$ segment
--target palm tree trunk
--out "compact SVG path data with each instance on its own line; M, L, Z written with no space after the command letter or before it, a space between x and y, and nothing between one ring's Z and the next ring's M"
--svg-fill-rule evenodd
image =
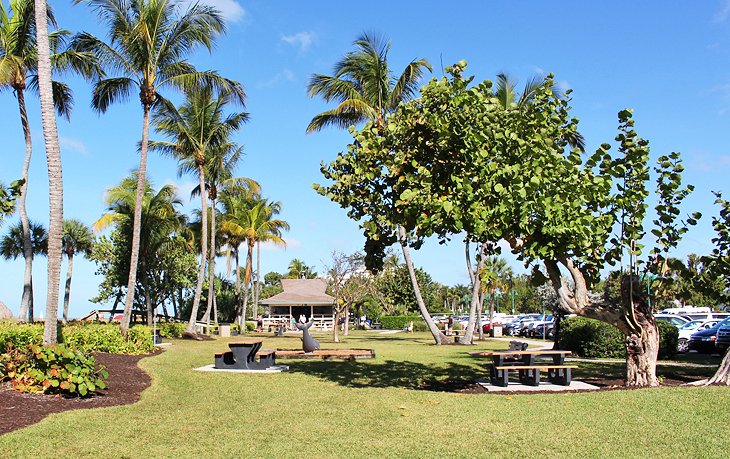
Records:
M479 329L478 331L479 333L479 338L478 338L480 341L484 340L484 334L482 324L481 326L482 318L483 304L484 300L483 295L483 291L480 295L480 297L479 302L477 310L477 322L476 322Z
M437 345L446 344L448 343L448 339L436 325L427 309L421 294L413 264L411 260L407 243L407 237L404 227L398 226L399 236L399 240L414 291L419 309L424 320L427 324Z
M240 315L242 311L241 296L240 271L239 264L239 254L238 247L236 247L235 252L235 281L236 303L236 319Z
M248 245L246 265L244 279L244 294L242 312L242 319L240 325L242 334L245 330L246 316L247 310L249 292L249 288L251 277L250 275L251 271L252 260L253 252L253 247L250 242Z
M202 164L198 164L200 192L201 192L201 264L199 268L195 291L193 301L191 313L186 332L191 333L195 333L195 324L197 320L197 316L205 274L205 267L207 256L207 192L205 187L204 174L204 169Z
M153 325L154 317L154 311L152 307L152 304L148 279L146 271L143 266L142 277L142 282L144 290L145 301L146 307L147 323L148 327Z
M257 252L256 256L257 260L257 267L255 279L254 290L254 303L253 307L255 311L253 315L254 317L258 316L259 312L259 302L260 280L260 240L257 240L256 245L257 243Z
M345 318L343 334L345 336L349 336L349 303L348 303L345 308L344 315L345 313Z
M136 284L137 280L137 270L139 258L142 207L146 181L146 172L147 160L150 106L143 103L143 126L140 153L140 160L136 192L133 225L131 254L129 275L127 287L127 292L122 320L120 326L123 335L126 335L129 328Z
M47 5L45 0L35 0L35 16L38 62L38 82L40 97L42 121L46 151L49 182L49 209L48 254L48 277L46 309L43 344L50 345L57 343L58 292L60 281L62 246L63 198L62 166L54 108L51 80L51 69L48 27Z
M207 307L203 319L209 326L210 322L210 315L213 307L215 294L215 261L216 245L215 241L216 231L216 215L215 200L211 199L211 215L210 238L210 247L208 259L209 286L208 288Z
M29 221L26 209L26 202L28 183L28 175L32 152L32 139L29 125L24 97L24 91L18 88L17 95L21 120L26 146L26 151L22 173L22 178L24 181L18 201L18 205L23 235L23 254L25 262L25 266L23 282L23 291L19 316L20 321L32 322L34 317L32 297L33 297L32 282L32 274L33 252Z
M72 278L73 268L73 253L67 253L68 257L68 265L64 296L63 317L63 322L66 323L68 322L68 312L70 297L70 291Z

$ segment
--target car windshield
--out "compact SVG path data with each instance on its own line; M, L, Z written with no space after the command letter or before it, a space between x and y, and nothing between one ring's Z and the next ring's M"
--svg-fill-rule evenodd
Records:
M729 317L725 319L712 327L710 328L717 328L726 326L730 325L730 317Z
M686 323L679 328L683 330L698 328L697 327L704 321L697 320Z

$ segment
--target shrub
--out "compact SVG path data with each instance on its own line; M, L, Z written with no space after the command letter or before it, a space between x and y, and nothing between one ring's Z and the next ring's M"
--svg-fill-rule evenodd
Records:
M160 332L160 336L168 338L181 338L188 324L181 322L165 322L158 324L158 327Z
M414 330L417 322L422 322L422 318L419 316L380 316L380 323L384 329L395 329L393 330L403 329L407 326L410 321L414 322Z
M659 332L660 340L658 359L670 359L676 355L678 342L678 328L664 321L657 321Z
M245 325L246 331L246 332L250 332L256 329L256 322L254 321L246 321Z
M414 328L413 326L414 331L420 332L424 332L429 331L429 330L428 326L425 321L421 320L417 321L414 321Z
M559 345L561 349L569 350L578 356L590 358L626 358L625 338L622 332L615 327L601 321L580 317L573 317L566 320L561 324L561 328ZM669 323L657 321L660 339L658 359L667 359L673 357L676 353L678 338L678 329Z
M23 348L10 347L6 352L0 355L0 377L9 379L14 388L21 392L41 392L84 397L106 387L105 379L109 376L104 368L96 369L93 356L87 356L82 352L72 350L63 345L51 346L30 345Z
M124 338L118 325L114 324L105 324L94 323L90 324L76 324L63 327L63 343L73 348L86 352L100 352L120 354L141 354L151 352L154 348L152 340L152 331L151 327L139 325L131 327L128 332L128 339Z
M14 322L5 321L0 323L0 353L4 353L9 348L9 344L17 348L23 348L33 344L40 345L42 342L44 329L42 324L22 324Z
M571 351L576 356L591 358L625 358L626 354L623 334L615 327L597 320L580 317L572 317L562 322L559 340L559 348Z

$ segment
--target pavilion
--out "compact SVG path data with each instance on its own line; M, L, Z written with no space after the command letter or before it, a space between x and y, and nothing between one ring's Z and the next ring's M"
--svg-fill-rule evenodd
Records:
M260 301L260 304L269 308L269 318L264 320L264 327L281 324L291 326L292 319L297 322L302 315L308 320L314 318L314 327L321 329L332 329L334 322L334 312L335 298L326 294L327 282L322 279L281 279L283 292Z

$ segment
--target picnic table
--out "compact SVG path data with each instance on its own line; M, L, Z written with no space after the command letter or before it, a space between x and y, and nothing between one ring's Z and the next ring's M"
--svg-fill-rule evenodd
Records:
M538 387L540 380L540 371L545 369L548 373L548 379L551 383L569 386L571 382L571 370L578 366L565 365L565 357L571 354L571 351L553 350L509 350L503 351L473 352L469 354L476 357L488 357L492 359L490 371L491 384L507 387L509 372L517 371L521 383Z
M215 369L221 369L263 370L275 365L275 350L261 350L262 340L256 339L246 339L232 342L228 344L230 351L223 352L215 354Z

